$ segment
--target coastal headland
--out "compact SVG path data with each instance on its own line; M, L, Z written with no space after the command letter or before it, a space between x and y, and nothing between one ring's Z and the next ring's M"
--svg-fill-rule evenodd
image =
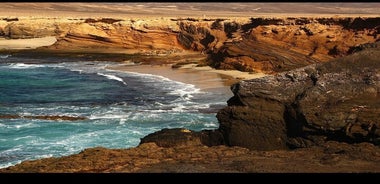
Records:
M77 57L88 59L117 61L126 65L110 69L154 73L161 72L175 80L183 70L195 74L204 72L217 73L215 77L229 79L220 85L230 86L233 94L226 107L216 114L220 125L218 129L196 132L185 129L165 129L145 136L138 147L126 149L89 148L77 154L58 158L48 158L31 161L25 161L18 165L0 169L1 173L16 172L249 172L380 172L380 44L380 16L377 12L380 4L346 4L340 5L317 3L279 3L279 7L266 3L230 3L230 8L220 9L224 4L200 3L128 3L124 5L117 3L73 3L1 3L0 12L0 54L23 57L34 56L44 57L53 54L58 57ZM35 13L42 8L47 9L41 14ZM205 88L210 84L196 83ZM289 8L297 11L287 14ZM177 70L175 75L169 70ZM182 77L183 82L191 82Z

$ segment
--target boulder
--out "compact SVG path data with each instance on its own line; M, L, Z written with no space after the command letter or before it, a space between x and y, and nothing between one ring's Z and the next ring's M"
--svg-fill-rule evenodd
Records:
M333 140L351 143L356 142L369 142L379 144L380 135L379 131L380 123L380 51L376 48L370 48L330 62L315 64L287 72L252 80L242 81L230 87L235 95L229 101L229 106L220 111L217 116L220 123L219 130L223 135L227 145L244 147L257 150L270 150L303 147L307 147L318 144L322 144L325 140Z
M201 145L210 146L223 145L224 143L223 137L219 131L208 130L204 130L199 132L197 132L182 128L178 128L168 129L167 128L150 134L146 136L141 139L140 144L141 145L145 143L154 143L159 146L168 148L172 147L183 146L197 146Z

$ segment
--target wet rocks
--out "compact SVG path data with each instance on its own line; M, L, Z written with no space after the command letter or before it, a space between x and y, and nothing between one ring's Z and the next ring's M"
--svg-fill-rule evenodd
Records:
M23 118L30 119L50 120L59 121L73 121L86 120L89 118L77 116L65 116L51 115L47 115L29 116L25 116L14 114L16 115L0 115L0 119L19 119Z

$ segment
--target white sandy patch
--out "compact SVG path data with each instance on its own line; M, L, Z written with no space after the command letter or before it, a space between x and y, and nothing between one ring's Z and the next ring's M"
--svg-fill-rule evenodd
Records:
M257 73L243 72L236 70L220 70L214 69L208 66L198 67L197 68L196 64L190 64L180 67L184 69L187 68L188 68L200 71L210 72L217 73L233 77L236 79L240 79L244 80L258 78L262 77L267 76L267 74L261 73Z
M58 40L53 36L50 36L41 38L23 39L0 39L0 49L34 49L38 47L47 46L49 46L55 43Z

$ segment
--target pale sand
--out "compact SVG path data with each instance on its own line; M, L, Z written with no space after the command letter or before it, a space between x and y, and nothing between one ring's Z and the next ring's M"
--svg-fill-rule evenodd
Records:
M54 44L57 40L54 36L51 36L47 37L40 38L24 39L0 39L0 50L5 49L33 49L44 46L49 46Z
M263 77L266 76L267 76L267 74L261 73L257 73L243 72L236 70L217 70L208 66L199 67L198 68L196 64L190 64L180 67L183 69L192 69L194 70L207 72L216 73L229 76L239 80L245 80Z
M235 83L239 82L242 78L247 79L251 79L266 76L265 74L250 74L246 72L232 71L225 71L213 69L210 67L196 67L190 64L183 67L174 69L171 64L161 65L130 65L127 64L123 65L108 67L107 69L148 74L163 76L172 80L194 85L198 88L205 91L211 91L216 90L225 92L227 94L233 95L230 89L230 86Z

